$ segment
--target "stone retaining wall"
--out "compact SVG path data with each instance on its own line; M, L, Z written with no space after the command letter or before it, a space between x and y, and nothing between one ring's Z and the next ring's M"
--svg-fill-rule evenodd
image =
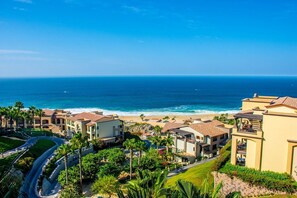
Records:
M227 175L222 173L216 172L211 172L214 177L214 186L216 186L220 183L222 182L223 186L220 192L220 196L224 197L230 193L233 192L240 192L242 197L257 197L261 195L270 195L275 194L279 195L282 194L286 194L285 192L277 191L273 191L266 188L252 185L242 181L242 180L236 177L231 178Z

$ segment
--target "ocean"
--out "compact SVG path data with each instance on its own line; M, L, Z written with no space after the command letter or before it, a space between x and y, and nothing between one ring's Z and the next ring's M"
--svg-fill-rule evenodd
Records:
M197 114L220 113L233 113L239 111L242 98L252 97L255 92L261 95L286 96L297 97L297 77L274 77L220 76L162 76L154 77L146 76L144 77L90 77L56 78L4 78L0 79L0 106L6 106L13 105L15 101L22 101L26 107L33 105L39 108L59 109L58 108L69 110L75 113L78 112L98 110L104 111L105 114L116 113L120 115L138 115L143 112L145 115L174 114Z

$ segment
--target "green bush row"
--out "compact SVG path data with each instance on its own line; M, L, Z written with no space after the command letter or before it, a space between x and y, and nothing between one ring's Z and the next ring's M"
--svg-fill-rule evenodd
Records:
M224 173L230 176L231 177L235 176L250 184L260 186L268 188L266 189L281 191L285 192L290 193L296 192L297 188L296 184L290 175L283 173L277 173L269 171L260 171L253 169L252 169L245 167L231 165L230 163L227 163L224 167L219 170L219 172Z
M230 158L231 154L231 141L230 141L220 150L220 154L218 158L216 159L212 168L212 171L217 171L225 165Z

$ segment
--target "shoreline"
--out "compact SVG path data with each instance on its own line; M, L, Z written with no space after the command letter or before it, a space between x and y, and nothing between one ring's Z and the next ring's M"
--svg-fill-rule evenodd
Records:
M123 120L127 122L143 123L147 123L152 125L154 126L158 125L162 127L166 124L166 122L162 122L162 118L163 118L167 115L151 115L145 116L143 120L139 117L141 116L132 116L128 115L120 116L119 114L119 119ZM169 119L167 120L170 122L180 123L184 123L185 120L190 120L190 119L194 120L198 120L201 119L202 121L209 120L214 120L212 119L216 116L222 115L218 113L215 114L201 114L181 115L168 115ZM234 115L233 113L228 115L230 115L230 116Z

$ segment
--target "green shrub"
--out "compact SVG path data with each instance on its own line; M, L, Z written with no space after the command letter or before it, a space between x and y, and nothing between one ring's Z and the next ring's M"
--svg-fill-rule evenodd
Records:
M285 173L277 173L269 171L259 171L254 169L246 168L248 167L236 166L232 165L228 162L224 167L219 170L219 172L224 173L230 176L231 177L235 176L241 179L245 182L247 182L253 185L261 186L271 190L283 191L288 193L292 193L296 192L297 188L296 189L296 184L290 175L289 175Z
M220 151L220 156L216 159L214 164L212 168L212 171L217 171L225 165L230 158L231 153L230 149L231 151L231 141L229 141Z
M212 171L217 171L227 163L227 162L230 158L230 151L227 151L221 154L220 155L215 161L215 162L212 168Z

